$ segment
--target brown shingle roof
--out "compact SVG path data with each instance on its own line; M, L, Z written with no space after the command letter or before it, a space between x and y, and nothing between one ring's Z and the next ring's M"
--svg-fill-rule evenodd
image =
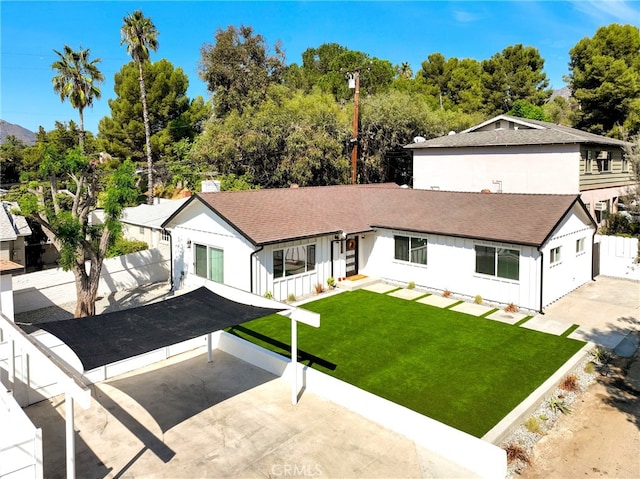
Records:
M197 194L197 198L223 218L254 244L267 244L343 231L348 234L370 231L376 227L481 239L537 246L542 245L554 228L578 199L576 195L489 194L406 189L391 184L371 185L336 186L262 190Z

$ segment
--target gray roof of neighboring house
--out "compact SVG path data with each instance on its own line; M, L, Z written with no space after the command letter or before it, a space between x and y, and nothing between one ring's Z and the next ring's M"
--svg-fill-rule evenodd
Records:
M160 229L165 220L169 217L189 199L188 197L175 200L164 201L157 204L150 205L144 204L134 207L124 208L120 221L124 223L139 226L156 229Z
M15 240L19 237L32 235L32 232L25 218L20 215L12 213L12 211L19 211L19 205L15 202L1 201L2 205L0 209L0 241L10 241Z
M589 144L622 147L627 143L623 141L586 132L569 127L541 121L526 119L504 115L500 115L487 121L456 134L448 135L404 146L408 149L449 148L499 146L545 145L554 144ZM498 120L505 120L524 126L518 129L504 129L485 131L477 131L475 130Z
M380 228L464 237L536 246L542 245L569 210L580 200L578 195L491 194L405 189L393 184L293 188L198 194L190 201L201 201L255 245L276 243L294 239L339 233L356 234ZM179 214L179 209L165 224ZM189 202L180 209L188 209Z

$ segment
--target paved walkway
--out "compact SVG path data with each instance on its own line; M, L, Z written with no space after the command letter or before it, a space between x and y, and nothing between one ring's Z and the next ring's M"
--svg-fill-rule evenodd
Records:
M599 277L594 281L586 284L547 307L544 314L510 313L496 307L461 301L457 299L414 289L401 288L381 282L373 284L363 285L362 289L438 307L445 308L460 312L555 335L568 334L568 337L592 342L598 345L612 349L619 345L626 345L630 340L626 339L632 331L640 331L640 282L606 277ZM577 329L570 331L577 325Z

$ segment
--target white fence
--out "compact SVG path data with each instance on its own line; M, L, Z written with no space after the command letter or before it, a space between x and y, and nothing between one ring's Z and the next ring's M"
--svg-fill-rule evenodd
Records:
M42 434L41 429L34 426L10 393L0 392L0 443L0 479L6 478L17 479L39 479L43 477L43 463Z
M103 264L98 292L101 295L168 280L170 275L170 253L168 248L157 248L112 258L106 259ZM57 268L13 277L14 305L14 312L18 313L30 311L66 303L75 300L76 296L75 278L72 272Z
M595 235L595 242L600 244L600 267L599 271L601 275L630 279L635 280L640 280L640 264L634 262L638 255L638 246L639 242L637 238L629 238L614 236L609 236Z

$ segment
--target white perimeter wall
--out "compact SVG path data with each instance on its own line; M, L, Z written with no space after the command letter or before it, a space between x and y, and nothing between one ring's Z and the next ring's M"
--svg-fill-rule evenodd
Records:
M539 270L539 254L535 247L514 245L437 235L428 235L388 230L379 230L378 235L371 251L371 256L363 273L372 276L395 282L407 283L413 280L417 286L443 291L448 290L456 294L471 297L479 295L486 301L506 304L513 303L519 307L534 310L539 310L539 290L538 286ZM503 248L520 250L520 280L516 281L475 273L475 244ZM394 259L394 234L403 236L426 237L428 241L428 262L426 266L400 261Z
M152 249L108 259L104 261L101 273L101 278L98 293L104 295L113 292L168 280L170 268L170 254L168 248ZM76 297L75 275L70 271L65 272L60 268L13 276L14 306L15 313L25 312L74 301Z
M638 253L639 242L637 238L630 238L611 236L606 236L596 235L595 241L600 243L600 274L602 275L630 279L640 281L640 264L635 263Z
M537 146L464 148L441 149L437 148L419 149L413 150L413 173L415 189L437 189L449 191L468 191L477 192L487 189L493 192L498 192L499 185L493 183L494 179L501 181L503 193L544 193L579 194L579 147L575 145L542 145Z
M36 428L12 396L4 391L0 391L0 479L38 479L43 477L42 433L40 428Z

